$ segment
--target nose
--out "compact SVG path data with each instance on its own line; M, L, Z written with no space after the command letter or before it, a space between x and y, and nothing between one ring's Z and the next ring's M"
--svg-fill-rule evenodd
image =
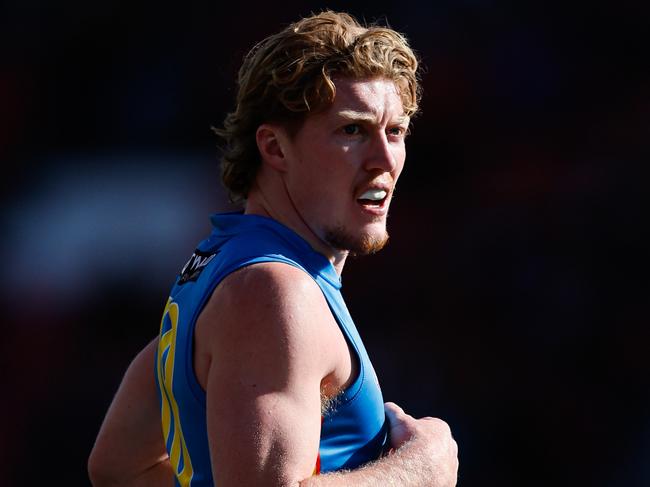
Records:
M387 172L394 173L398 168L401 163L403 148L398 144L390 142L385 132L381 132L371 139L369 146L367 155L364 166L367 171L379 170L382 172Z

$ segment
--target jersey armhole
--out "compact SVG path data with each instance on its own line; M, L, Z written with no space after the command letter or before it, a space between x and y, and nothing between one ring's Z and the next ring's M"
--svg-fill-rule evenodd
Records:
M365 365L357 344L349 332L346 326L342 321L333 308L327 297L321 288L331 313L343 335L349 349L352 353L352 358L358 366L358 373L351 383L336 396L336 409L343 407L353 402L361 390L365 379Z
M199 317L218 285L225 279L234 272L249 266L261 263L271 263L275 262L290 265L303 271L318 283L310 273L297 263L280 255L275 255L250 258L252 257L247 257L234 263L223 270L214 270L219 274L217 278L207 286L199 304L196 309L191 321L192 324L187 334L186 351L185 357L186 363L185 367L187 383L192 394L195 399L205 410L206 400L206 392L198 381L194 367L194 340L195 328ZM355 347L355 353L358 357L358 352ZM345 331L344 336L349 340Z

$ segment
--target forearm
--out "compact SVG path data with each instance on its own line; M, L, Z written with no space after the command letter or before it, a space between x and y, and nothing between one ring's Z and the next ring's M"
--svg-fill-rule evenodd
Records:
M413 442L408 442L391 454L356 470L329 473L311 477L300 483L300 487L336 487L353 485L357 487L379 487L389 486L412 487L446 485L437 483L435 477L436 473L422 450Z

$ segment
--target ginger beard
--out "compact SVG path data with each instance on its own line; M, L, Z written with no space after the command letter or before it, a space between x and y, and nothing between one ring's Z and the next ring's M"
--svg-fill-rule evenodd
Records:
M387 213L373 216L369 227L361 228L356 228L352 231L341 222L323 226L322 240L335 249L349 252L351 256L361 256L373 254L384 248L390 238L387 229ZM393 191L392 190L369 191L355 190L355 194L362 193L361 197L356 200L357 204L369 207L375 206L379 207L384 206L387 211L392 199ZM360 188L369 186L395 188L396 180L384 178L379 179L373 178L361 184Z
M325 228L324 240L331 246L336 249L349 251L351 255L358 256L374 254L383 248L387 243L389 239L389 235L385 228L382 233L365 233L356 236L346 231L342 224L334 228Z
M353 256L360 256L373 254L384 248L390 238L387 229L387 212L382 215L375 215L370 227L354 233L350 231L341 223L324 227L323 240L333 248L349 252ZM355 190L355 194L363 193L356 201L365 206L384 206L386 211L391 202L395 187L396 179L399 175L399 172L395 178L372 178L360 185L360 189L368 186L377 188L384 187L388 189L371 191Z
M356 235L346 229L342 222L329 226L325 224L320 232L314 225L309 223L310 219L305 216L299 208L307 205L296 203L288 184L283 176L282 183L285 192L292 207L302 222L309 230L313 235L333 249L349 252L350 256L361 256L374 254L384 248L389 239L385 219L380 230L360 232ZM375 217L378 224L380 220L385 217ZM390 202L391 194L388 201Z

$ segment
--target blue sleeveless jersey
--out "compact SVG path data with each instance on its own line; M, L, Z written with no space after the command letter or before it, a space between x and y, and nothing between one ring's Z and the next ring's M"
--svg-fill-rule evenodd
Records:
M179 275L164 310L155 367L161 410L163 432L172 465L176 470L177 486L213 486L206 422L206 394L195 378L193 364L193 335L197 318L219 282L234 271L245 266L263 262L280 262L297 267L311 276L323 292L331 311L344 335L354 351L359 364L359 374L350 386L340 394L322 420L318 459L314 459L315 473L355 468L381 456L386 439L387 425L379 383L367 353L342 298L340 279L331 263L322 255L314 251L305 240L276 221L265 217L230 213L212 216L214 231L198 247Z

